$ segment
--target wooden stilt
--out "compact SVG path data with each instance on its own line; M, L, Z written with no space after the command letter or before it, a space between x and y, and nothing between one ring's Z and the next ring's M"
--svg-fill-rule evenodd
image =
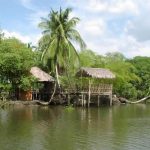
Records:
M39 100L41 100L41 93L39 93Z
M100 100L99 102L100 98L99 100L100 96L98 94L98 106L99 108Z
M88 99L88 108L90 105L91 93L91 84L89 79L89 86Z
M83 104L85 108L86 104L85 93L83 96L83 97L84 104Z
M81 97L82 95L82 101L81 99L82 103L82 108L83 106L84 100L83 95L82 93Z
M68 104L68 99L67 101L68 97L67 93L65 93L65 102L66 100Z
M40 93L36 91L36 99L39 100L38 93Z
M70 96L71 95L67 94L67 99L68 107L70 104Z
M112 94L109 95L110 99L110 106L112 106Z
M32 100L34 100L34 92L32 90Z

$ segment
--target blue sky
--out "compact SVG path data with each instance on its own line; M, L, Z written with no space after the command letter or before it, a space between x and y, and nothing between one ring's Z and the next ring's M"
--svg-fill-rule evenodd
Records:
M60 6L63 8L69 7L73 8L72 16L78 16L81 20L77 27L82 37L86 43L88 49L91 49L100 54L104 54L108 52L113 52L117 51L123 53L127 57L133 57L138 55L145 56L150 56L150 21L148 17L150 13L150 0L0 0L0 26L3 31L7 37L14 36L18 38L24 42L32 42L35 46L41 35L41 30L37 27L41 17L46 17L49 12L51 8L57 10Z

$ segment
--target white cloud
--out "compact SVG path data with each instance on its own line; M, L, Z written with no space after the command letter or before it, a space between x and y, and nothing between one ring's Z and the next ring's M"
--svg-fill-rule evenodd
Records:
M120 0L119 2L118 0L118 4L117 2L115 6L115 3L112 7L108 8L110 9L110 12L119 13L123 13L121 12L127 13L125 12L130 13L128 12L135 14L139 13L138 12L138 8L136 4L137 3L132 2L134 1L128 0L124 1Z
M38 9L35 7L36 6L32 4L32 0L20 0L21 4L26 8L30 10L34 10L33 11Z
M93 50L100 54L104 54L103 55L108 52L113 52L117 51L123 53L126 57L131 58L135 56L150 56L150 41L145 43L146 42L142 43L140 43L133 37L129 36L125 36L121 38L107 38L98 42L93 42L92 40L89 44L90 47L95 49Z
M145 43L146 40L150 41L150 21L147 19L147 15L150 14L150 0L81 0L83 1L78 0L74 1L72 0L68 0L68 5L75 7L74 12L75 10L75 15L81 17L81 22L78 28L81 35L87 44L88 48L93 50L100 54L104 54L109 51L110 52L118 51L122 53L128 57L133 57L137 55L146 56L150 56L150 42Z
M31 35L22 35L21 33L12 31L12 32L5 30L3 30L5 37L8 38L14 37L18 39L24 43L32 43L33 45L37 45L38 40L41 38L41 34L39 34L33 35L35 34Z
M141 10L139 14L140 15L138 15L133 19L128 22L128 27L127 25L126 29L127 34L129 34L133 36L140 42L141 42L145 41L150 40L150 19L149 21L148 16L150 13L150 0L149 3L145 4L147 5L141 6Z
M150 0L81 0L65 0L65 7L71 6L74 8L71 17L74 16L81 18L81 22L79 24L77 28L82 36L86 43L88 48L93 50L100 54L104 54L109 51L110 52L118 51L122 53L128 57L133 57L137 55L146 56L150 56L150 22L148 19L148 14L150 14ZM23 6L33 11L32 12L29 17L30 25L36 29L41 17L46 17L48 13L46 10L38 9L32 4L33 0L20 0ZM24 35L15 32L10 34L20 39L24 42L31 42L36 43L37 39L41 36L36 34Z
M21 3L25 6L29 6L31 4L31 0L21 0Z
M136 2L138 1L136 0L81 0L83 1L79 0L75 0L77 1L71 0L67 0L68 5L72 5L71 6L80 8L80 9L89 11L95 13L103 12L119 14L120 13L130 13L137 14L138 12L138 6Z
M90 37L91 38L95 38L95 37L103 35L106 29L106 26L104 21L100 18L96 19L98 20L92 20L88 21L90 20L85 20L81 22L79 27L78 27L82 34L86 34L87 36L87 33Z
M29 36L25 36L20 34L21 33L15 32L10 32L6 30L3 30L4 34L6 38L14 37L20 40L25 43L29 43L30 41L31 40Z
M89 2L87 6L86 4L86 9L90 11L97 12L101 11L105 11L107 7L107 2L106 1L104 2L95 0L91 1L93 0L89 0Z

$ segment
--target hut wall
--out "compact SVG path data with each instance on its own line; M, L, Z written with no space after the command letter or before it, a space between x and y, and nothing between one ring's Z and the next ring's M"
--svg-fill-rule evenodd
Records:
M20 91L19 95L19 99L22 100L32 101L32 91L30 90L28 91Z

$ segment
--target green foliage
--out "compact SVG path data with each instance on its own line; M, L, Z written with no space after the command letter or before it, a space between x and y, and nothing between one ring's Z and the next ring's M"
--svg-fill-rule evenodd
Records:
M32 77L30 77L29 72L32 66L35 65L36 60L34 59L35 57L34 52L24 44L22 43L18 40L14 38L9 38L11 39L3 39L1 43L0 44L0 71L0 78L1 84L5 85L3 86L7 85L8 83L14 86L20 87L23 89L27 89L27 87L30 88L27 85L27 82L30 82ZM26 86L22 86L26 84ZM5 89L4 87L2 88Z
M81 66L88 67L109 68L107 69L110 69L116 76L116 77L115 81L104 81L100 80L98 81L95 79L92 81L94 84L102 82L102 83L113 82L114 84L114 92L116 95L128 98L137 98L137 92L136 87L131 83L135 82L139 82L140 81L140 77L135 74L136 69L123 55L123 54L117 52L111 53L107 53L106 56L97 55L97 54L90 50L85 50L79 53L81 64Z
M63 89L64 90L69 89L67 88L72 89L76 88L76 85L79 84L79 79L77 79L73 74L71 77L70 75L68 79L68 76L60 76L60 83Z
M116 79L114 83L114 91L117 95L122 96L126 98L137 98L137 93L135 92L136 90L133 84L130 84L134 81L138 81L141 79L134 73L136 69L135 68L132 64L127 61L127 59L121 54L116 52L114 53L110 53L106 54L105 63L105 67L109 69L116 74Z
M36 80L34 77L30 76L21 76L19 87L19 88L24 90L25 91L30 90L28 89L32 89L30 88L34 85L33 84Z
M53 73L58 76L59 73L66 73L66 76L70 75L70 72L74 72L72 71L78 66L79 66L78 54L72 42L76 42L82 50L85 46L85 44L81 37L79 33L75 28L78 22L79 22L79 18L76 17L70 18L70 14L72 10L69 8L62 10L60 7L60 11L57 11L51 10L47 18L42 18L42 20L40 24L39 23L39 27L43 29L43 36L39 42L39 48L42 52L42 58L43 64L47 66L48 67L50 72L54 72ZM57 66L58 72L57 74L56 68Z
M80 52L79 55L80 61L80 65L86 67L97 67L101 68L104 67L104 57L100 55L98 55L92 51L90 50L84 50Z
M9 97L9 93L11 90L12 89L12 85L9 83L0 83L0 100L5 100Z
M116 75L116 79L114 80L101 80L93 79L91 80L92 84L107 83L111 83L113 82L114 87L112 92L118 96L124 97L128 99L138 99L147 95L150 91L150 58L148 57L136 57L133 59L129 60L123 56L123 54L117 52L109 53L108 53L104 56L99 55L90 50L82 50L84 51L80 51L79 55L80 61L80 65L86 67L90 67L105 68L109 69ZM79 79L81 78L76 78L74 72L70 72L68 75L64 74L66 75L60 77L62 87L65 89L70 88L74 89L75 88L79 89L80 88L89 86L88 85L88 80L85 78Z
M149 94L150 92L150 57L144 57L138 56L129 61L135 66L136 69L135 74L141 79L137 82L133 81L133 83L136 88L138 92L138 97L140 98L145 96Z

